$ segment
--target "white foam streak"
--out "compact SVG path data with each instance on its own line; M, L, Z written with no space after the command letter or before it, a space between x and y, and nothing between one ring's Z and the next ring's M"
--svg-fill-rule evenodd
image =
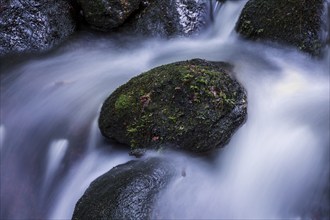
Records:
M58 140L52 141L52 142L49 147L49 150L47 156L47 166L45 178L45 182L44 186L46 190L55 177L55 175L61 165L61 163L63 159L68 148L69 144L68 140L64 139L60 139Z
M98 141L101 139L101 135L98 126L98 117L94 119L91 126L89 135L88 140L88 144L87 149L90 151L94 150L97 145Z
M5 129L4 125L1 124L0 127L0 152L3 150L5 141Z

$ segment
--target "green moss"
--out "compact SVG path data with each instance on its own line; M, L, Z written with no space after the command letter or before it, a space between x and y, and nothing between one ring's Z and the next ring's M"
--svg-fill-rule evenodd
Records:
M234 105L235 103L233 96L234 95L229 93L227 94L221 90L218 83L218 79L219 73L216 71L205 68L205 67L201 68L197 66L186 66L186 71L194 72L194 76L193 74L184 72L182 75L183 80L185 83L189 82L191 91L193 95L192 101L196 102L200 102L205 96L211 101L216 104L221 105L227 104Z
M174 116L169 116L168 119L173 120L171 121L175 122L177 118Z
M138 131L138 128L134 127L128 127L127 130L128 133L134 133Z
M130 95L122 94L118 97L118 98L116 102L115 103L115 109L118 111L124 110L130 107L132 102L132 97Z

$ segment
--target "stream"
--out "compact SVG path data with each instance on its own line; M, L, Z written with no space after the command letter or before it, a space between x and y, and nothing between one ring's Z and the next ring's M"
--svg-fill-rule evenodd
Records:
M235 66L234 71L238 80L248 91L248 120L234 135L225 148L212 152L212 157L200 157L179 152L169 152L166 156L185 169L186 175L173 180L162 193L156 205L157 211L153 217L167 219L317 219L314 215L325 218L322 213L330 203L324 192L329 193L330 156L329 139L330 106L329 51L322 60L316 60L291 48L242 40L234 31L235 24L246 1L228 1L220 7L216 4L214 24L200 36L192 38L177 38L168 40L154 39L121 39L111 39L84 32L59 48L41 57L33 57L4 70L1 74L1 98L0 141L1 163L1 219L70 219L76 203L93 180L117 165L122 164L135 158L128 155L128 149L105 141L98 129L97 120L102 103L111 92L134 76L163 64L195 58L229 62Z

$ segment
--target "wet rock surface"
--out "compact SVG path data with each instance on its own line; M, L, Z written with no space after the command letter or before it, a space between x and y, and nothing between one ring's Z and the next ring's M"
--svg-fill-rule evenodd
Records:
M74 32L77 26L75 18L76 12L72 5L69 1L61 0L21 1L14 0L1 3L0 8L0 56L5 54L38 51L46 50L58 44L63 41Z
M119 26L124 23L127 18L135 11L138 9L140 4L143 0L96 0L92 1L88 0L78 0L83 12L84 17L88 24L90 24L92 28L102 31L108 31L113 29Z
M247 99L245 91L239 83L232 76L231 65L221 62L213 62L197 59L160 66L135 77L112 93L104 103L99 118L99 126L102 133L105 137L113 139L130 146L133 154L136 150L141 154L141 149L159 149L167 147L179 148L194 152L205 152L218 147L224 146L241 124L245 121L247 112Z
M324 8L324 0L303 1L301 0L267 0L249 0L243 10L236 26L236 31L239 33L245 38L253 40L259 40L270 41L293 46L304 52L306 52L314 56L319 56L322 52L321 50L325 41L323 36L324 28L322 23L322 19Z
M76 220L105 219L151 219L154 204L157 198L158 193L167 185L175 173L173 167L163 159L159 158L149 158L141 160L135 160L115 167L108 172L93 181L84 194L77 203L73 215L72 219Z
M155 37L188 36L198 33L205 28L208 20L208 5L206 0L175 0L171 1L165 0L128 0L122 1L118 0L114 1L103 1L99 0L95 1L79 0L86 22L94 29L107 32L118 32L124 34L137 34L142 36Z
M140 6L139 11L126 22L120 30L129 33L136 33L143 36L162 37L167 37L179 35L182 36L189 36L198 33L205 28L208 17L208 6L207 1L203 0L198 1L192 0L177 0L173 1L163 0L144 0Z

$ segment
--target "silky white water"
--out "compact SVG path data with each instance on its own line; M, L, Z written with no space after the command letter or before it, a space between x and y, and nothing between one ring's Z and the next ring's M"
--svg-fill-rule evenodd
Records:
M327 54L323 60L315 60L290 48L243 41L233 31L235 21L246 1L228 1L218 10L214 25L201 36L193 39L182 38L167 40L133 39L119 45L117 41L86 34L44 57L30 59L3 72L1 76L1 119L0 123L1 163L1 219L70 219L76 202L93 180L113 167L135 158L129 156L127 148L105 142L98 131L97 120L100 107L109 94L132 77L154 67L176 61L198 58L216 61L226 61L233 64L236 77L248 92L248 118L245 124L238 130L225 148L212 153L212 157L199 157L171 151L166 156L176 164L179 170L184 168L186 175L175 178L159 198L153 218L172 219L297 219L311 217L315 209L328 205L329 201L322 196L329 183L329 110L329 58Z

